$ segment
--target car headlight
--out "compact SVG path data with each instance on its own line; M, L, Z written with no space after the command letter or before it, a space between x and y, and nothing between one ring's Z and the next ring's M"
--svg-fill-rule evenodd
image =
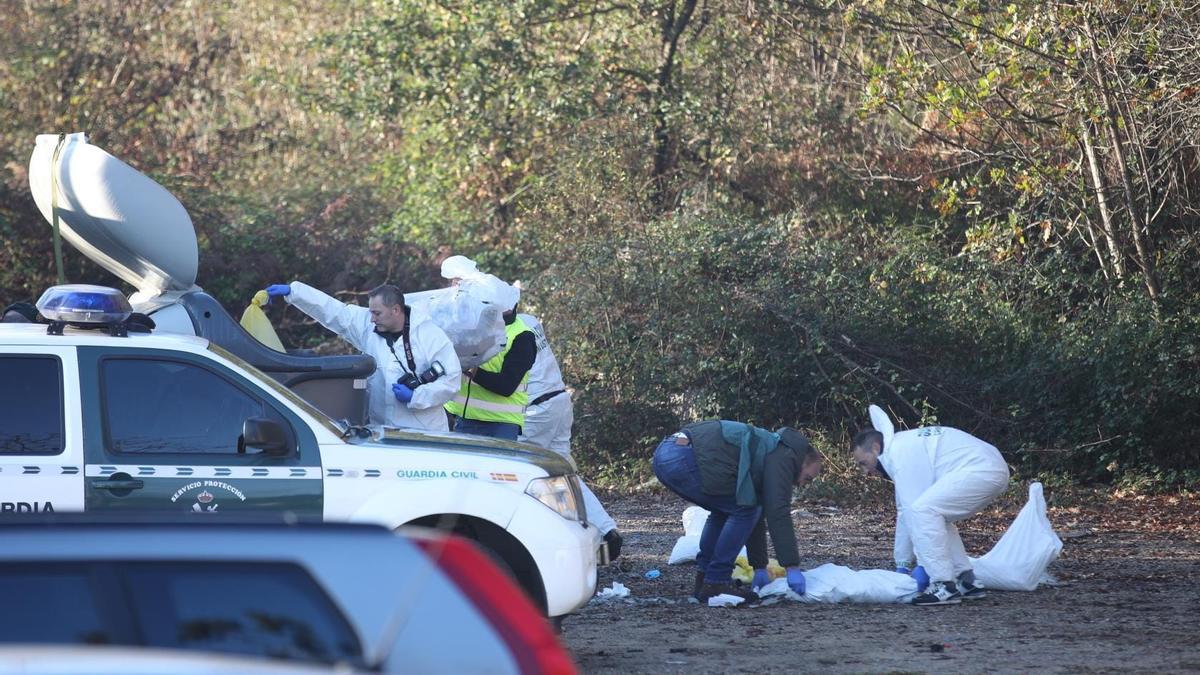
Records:
M525 492L559 514L565 519L583 522L587 519L582 509L581 491L577 484L577 478L573 475L563 475L534 479L528 485Z

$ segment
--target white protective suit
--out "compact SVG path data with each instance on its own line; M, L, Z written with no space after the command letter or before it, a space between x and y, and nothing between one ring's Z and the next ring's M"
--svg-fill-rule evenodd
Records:
M460 363L453 346L444 332L429 320L413 322L409 329L411 347L418 374L426 372L434 361L439 361L446 372L436 380L416 388L411 401L405 404L396 399L391 387L409 369L402 339L390 347L385 339L376 333L368 308L344 303L302 282L292 282L285 300L339 335L357 349L375 358L377 369L368 379L368 419L371 424L441 431L448 431L447 417L442 405L454 397L460 386L461 370Z
M954 523L980 512L1006 489L1009 477L1008 467L997 448L963 431L948 427L925 427L896 433L885 413L876 406L870 406L873 427L884 435L883 452L879 457L879 462L894 482L897 513L894 556L897 567L914 568L914 557L933 581L949 581L972 568Z
M573 423L573 406L570 392L566 390L559 365L549 345L541 321L526 313L517 315L534 333L537 347L537 355L529 373L528 392L530 403L525 412L525 421L519 440L537 445L556 452L574 462L571 456L571 434ZM599 500L586 484L580 481L588 520L603 535L616 528L616 523L603 507ZM542 396L555 392L561 392L543 401L538 401Z

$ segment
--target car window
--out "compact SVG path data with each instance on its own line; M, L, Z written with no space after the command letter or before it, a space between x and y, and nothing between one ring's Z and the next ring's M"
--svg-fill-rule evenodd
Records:
M57 358L50 356L6 356L0 356L0 419L0 454L58 454L64 449L64 424L61 363Z
M50 564L48 569L38 565L22 563L0 563L0 596L3 600L3 609L0 613L0 642L13 643L94 644L115 644L121 642L110 621L102 620L91 578L84 566L66 566Z
M245 419L264 415L264 403L220 376L195 364L163 359L110 358L102 361L102 378L106 439L109 450L121 453L237 453Z
M312 577L299 566L276 563L129 563L121 569L132 592L138 619L148 646L227 652L326 663L346 662L362 664L361 645L344 617Z

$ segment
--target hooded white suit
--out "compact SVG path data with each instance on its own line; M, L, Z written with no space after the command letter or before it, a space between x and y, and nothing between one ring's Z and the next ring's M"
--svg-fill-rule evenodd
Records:
M527 314L518 314L519 318L533 331L537 346L537 356L529 374L528 391L531 402L525 413L525 420L519 440L537 445L556 452L571 460L571 434L573 423L573 407L571 395L566 389L557 360L549 346L542 324L537 318ZM588 521L604 534L616 528L616 522L606 511L597 497L586 484L581 481L581 485ZM543 400L543 395L562 392Z
M963 431L948 427L925 427L897 433L884 412L875 406L871 406L871 417L874 427L884 435L883 451L878 461L894 482L897 513L894 556L897 567L913 568L915 557L933 581L949 581L972 568L954 523L979 512L1006 489L1009 477L1008 466L995 447Z
M448 431L447 417L442 406L454 397L460 387L461 365L453 346L443 331L430 321L410 316L409 336L417 375L426 372L434 361L439 361L446 372L436 380L416 388L411 401L406 404L396 399L390 387L409 369L402 339L389 348L387 340L375 332L370 313L366 307L346 304L302 282L291 282L291 293L284 297L288 302L336 333L357 349L375 359L377 368L368 380L368 420L372 424L440 431Z

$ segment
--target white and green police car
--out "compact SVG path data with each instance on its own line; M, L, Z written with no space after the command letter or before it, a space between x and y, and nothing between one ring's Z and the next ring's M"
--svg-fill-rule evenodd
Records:
M287 512L299 519L379 523L392 528L413 524L447 528L474 539L505 565L551 617L570 614L594 594L600 535L587 525L574 468L557 454L529 446L464 435L363 427L336 421L278 381L207 338L144 330L129 321L129 304L119 292L99 287L57 287L44 295L38 306L49 323L0 323L0 513L143 511L198 512L211 515L251 510Z

